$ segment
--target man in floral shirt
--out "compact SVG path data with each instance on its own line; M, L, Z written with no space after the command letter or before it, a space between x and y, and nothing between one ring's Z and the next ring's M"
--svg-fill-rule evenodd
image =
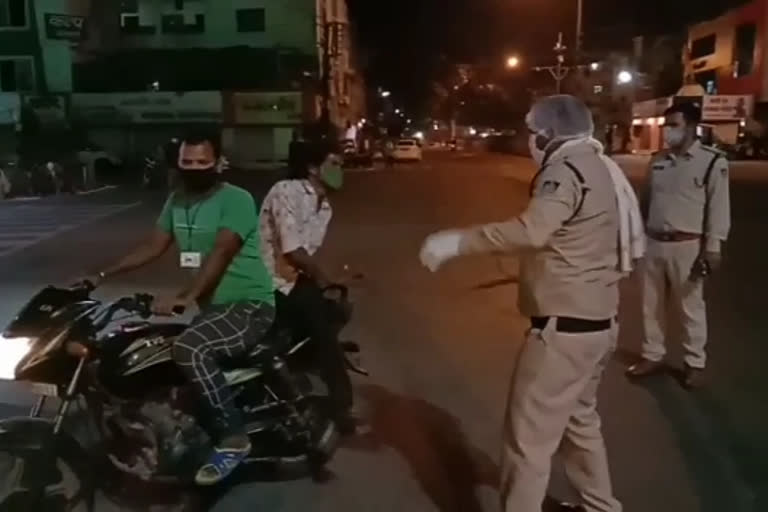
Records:
M337 339L337 333L331 321L333 302L324 297L324 289L332 283L315 257L324 240L332 214L328 193L341 189L343 176L337 152L328 145L316 144L307 148L306 158L292 166L292 178L275 184L267 195L261 208L260 227L263 259L273 278L278 322L286 324L311 337L316 348L315 356L331 396L337 425L342 433L354 432L355 424L350 413L353 400L352 389L342 352Z

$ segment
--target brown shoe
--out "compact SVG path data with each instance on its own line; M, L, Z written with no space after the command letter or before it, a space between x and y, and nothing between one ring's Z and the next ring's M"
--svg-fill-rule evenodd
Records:
M691 367L686 364L684 370L684 374L683 385L685 388L690 390L697 389L703 386L704 382L704 368L697 368Z
M642 359L628 368L626 372L627 376L635 378L641 378L653 375L662 372L664 368L664 363L660 361L651 361L646 359Z

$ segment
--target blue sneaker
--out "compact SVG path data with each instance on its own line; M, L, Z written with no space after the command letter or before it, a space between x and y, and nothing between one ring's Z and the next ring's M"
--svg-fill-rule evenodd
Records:
M209 458L208 462L201 467L196 474L195 481L198 485L205 486L215 485L227 477L241 464L251 451L251 443L242 449L228 448L215 448Z

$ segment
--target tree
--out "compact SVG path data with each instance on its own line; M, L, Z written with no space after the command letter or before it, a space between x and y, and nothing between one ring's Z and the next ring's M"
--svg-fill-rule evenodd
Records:
M687 34L683 32L676 33L653 38L643 53L639 64L640 68L647 76L647 82L651 87L654 97L661 97L673 95L680 89L683 81L683 67L682 52L687 40Z

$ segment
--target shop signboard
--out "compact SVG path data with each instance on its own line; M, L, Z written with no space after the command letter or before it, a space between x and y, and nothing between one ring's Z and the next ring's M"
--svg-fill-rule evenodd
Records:
M71 104L72 115L79 120L88 123L115 124L174 124L197 123L220 123L222 118L222 100L221 93L217 91L202 91L181 93L163 92L129 93L77 93L72 95Z
M44 16L46 35L48 39L72 41L76 42L81 41L86 37L86 17L51 13L45 13Z
M230 95L232 121L236 124L249 125L293 125L301 123L303 118L303 101L301 92L235 92Z
M754 100L752 96L748 95L711 95L703 97L702 117L704 121L735 121L750 118L754 111Z

